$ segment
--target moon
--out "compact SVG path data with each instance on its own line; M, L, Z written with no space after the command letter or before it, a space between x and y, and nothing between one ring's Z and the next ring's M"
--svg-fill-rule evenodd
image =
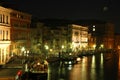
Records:
M106 7L105 5L103 8L103 11L107 11L108 9L107 5Z

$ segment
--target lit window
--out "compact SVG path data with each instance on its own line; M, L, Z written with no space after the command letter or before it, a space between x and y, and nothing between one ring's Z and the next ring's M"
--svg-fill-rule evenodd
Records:
M95 25L92 26L95 28Z
M2 34L2 30L0 30L0 34Z
M2 21L2 14L0 14L0 24Z
M5 22L4 19L5 21L5 16L3 14L3 23Z
M6 22L8 25L8 16L6 16Z
M3 40L5 36L4 30L3 33Z
M0 41L2 38L2 30L0 30Z
M93 28L93 31L95 31L95 28Z
M6 31L6 39L8 39L8 31Z

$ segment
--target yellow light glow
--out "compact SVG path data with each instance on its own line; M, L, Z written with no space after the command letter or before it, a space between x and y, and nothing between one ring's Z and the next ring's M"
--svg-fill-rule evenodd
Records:
M64 45L62 45L62 49L64 49Z
M45 49L48 50L49 49L48 45L45 45Z
M83 49L84 48L87 46L83 45Z
M118 49L120 49L120 45L118 45Z
M95 27L95 25L92 26Z
M101 44L101 48L105 47L103 46L105 45Z
M51 52L54 50L50 49L50 53Z
M46 48L47 49L49 49L47 45Z
M93 46L94 50L96 47L95 43Z
M23 46L21 49L22 52L26 50L25 49Z
M1 48L5 48L9 46L11 44L0 44L0 46Z
M95 28L93 28L93 31L95 31Z

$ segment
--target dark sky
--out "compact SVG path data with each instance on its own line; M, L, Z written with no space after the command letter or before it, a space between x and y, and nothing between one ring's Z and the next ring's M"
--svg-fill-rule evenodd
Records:
M118 32L120 32L119 29L120 31L119 25L120 27L120 0L3 0L3 2L11 3L14 7L18 8L23 11L29 13L34 16L41 18L52 18L69 19L98 19L106 21L113 21L111 22L115 23L117 33Z

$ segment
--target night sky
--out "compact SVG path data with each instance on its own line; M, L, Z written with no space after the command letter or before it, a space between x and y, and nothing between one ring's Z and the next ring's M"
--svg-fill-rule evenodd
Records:
M115 25L116 32L119 32L120 34L120 4L120 0L1 0L0 2L5 3L6 3L6 2L11 4L11 6L12 6L32 15L36 17L38 17L42 19L45 18L53 18L66 19L70 19L74 20L79 19L95 19L107 21L112 21Z

